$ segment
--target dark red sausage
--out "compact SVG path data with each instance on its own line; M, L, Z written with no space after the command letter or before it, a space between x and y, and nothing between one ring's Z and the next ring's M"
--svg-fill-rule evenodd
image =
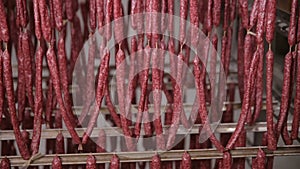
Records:
M300 44L298 44L297 47L297 65L296 88L296 94L294 100L294 107L295 107L292 125L292 129L291 134L292 139L297 139L298 137L299 128L300 112Z
M121 0L113 0L113 9L114 25L114 36L117 43L120 43L124 38L124 31L125 27L124 26L124 22L122 17L124 16L123 9L122 5Z
M35 61L36 65L35 86L36 90L35 94L34 107L34 125L32 138L31 147L32 154L36 154L39 150L39 146L41 134L42 121L43 105L43 100L42 81L43 57L44 51L43 53L43 48L39 46L36 51L36 57Z
M141 77L139 77L141 81L141 89L142 89L139 103L138 110L137 118L135 126L135 133L136 137L140 137L140 131L144 107L146 101L147 93L147 89L149 72L149 68L151 59L151 50L149 45L147 45L147 46L143 52L144 52L144 61L143 64L142 62Z
M259 46L257 50L259 50L259 62L257 63L258 65L256 80L256 97L255 101L256 101L255 105L255 109L252 121L252 123L256 122L256 121L259 117L262 108L263 86L263 74L264 60L263 62L264 54L264 45L262 44L258 44Z
M50 125L50 123L52 115L53 101L54 94L53 89L53 84L51 79L49 79L46 99L46 103L45 114L46 125L49 129Z
M198 36L197 36L199 24L199 7L198 0L191 0L190 3L190 20L192 25L191 26L191 37L194 37L191 40L191 44L195 47L197 46L198 42Z
M105 90L109 74L109 66L110 54L108 50L106 48L105 50L105 54L103 60L101 61L99 74L98 75L98 79L96 91L96 105L91 118L90 119L87 129L83 137L83 143L86 143L88 140L90 134L91 134L98 117L99 113L99 108L100 110L101 105L105 92Z
M153 169L160 169L161 167L161 161L159 155L158 156L157 154L153 156L151 161L150 168Z
M166 30L168 25L167 26L168 16L168 6L167 1L169 0L162 0L161 5L161 25L160 23L161 30L161 34L165 33Z
M208 121L206 104L204 86L204 82L203 77L204 79L204 71L201 71L200 68L200 61L198 57L195 57L193 64L194 68L195 80L195 85L197 90L197 94L199 98L199 115L201 119L202 124L204 124L208 125L209 122ZM217 140L215 136L212 132L209 126L208 127L206 126L208 128L204 128L206 131L210 136L210 140L219 151L224 151L224 148L221 143Z
M247 116L249 112L250 104L250 99L252 91L251 87L254 83L252 79L256 76L255 75L257 67L257 62L259 58L258 51L256 51L254 55L254 57L251 62L250 69L248 77L249 80L247 80L244 96L242 106L242 111L238 121L236 129L232 135L226 147L228 149L234 148L233 147L241 132L243 131L245 123L247 119Z
M75 1L71 0L65 0L65 10L67 18L69 21L72 21L75 14L75 13L73 6L75 5L73 5Z
M256 39L257 43L261 43L263 42L264 26L264 19L266 11L266 8L267 0L261 0L259 4L258 11L259 15L258 13L257 19L256 32Z
M96 160L94 156L90 155L89 155L86 162L86 169L96 169Z
M5 41L3 42L8 42L9 40L9 31L7 23L7 19L5 11L5 9L4 5L3 0L1 0L0 3L0 24L1 32L0 34L1 40Z
M4 106L4 91L3 76L3 64L2 64L3 62L2 51L0 51L0 126L2 126L2 120L3 116L4 112L3 114L4 108L3 110Z
M127 122L125 111L125 103L124 96L125 92L124 90L125 66L123 63L125 59L125 54L121 48L120 47L116 55L116 67L117 71L116 74L117 84L117 88L118 100L121 117L121 123L124 134L126 137L126 144L128 149L130 150L134 149L132 142L132 139L130 138L131 134L131 132L128 127Z
M33 7L34 17L35 35L38 40L40 40L42 37L41 26L41 22L39 8L38 0L33 0L33 5L34 9Z
M62 163L61 159L57 156L56 155L53 159L52 164L52 168L58 169L62 169Z
M179 37L180 43L182 46L183 44L184 43L186 39L185 34L186 36L186 23L185 23L187 19L188 11L188 1L186 0L180 0L180 33Z
M110 169L119 169L120 165L120 161L117 155L114 154L111 159L110 164Z
M250 15L250 19L249 24L250 30L257 22L258 14L259 10L260 0L254 0L252 7L252 8Z
M214 0L213 3L213 7L214 11L212 12L213 16L213 22L214 26L218 27L220 23L221 17L221 0Z
M168 17L169 15L168 22L168 30L171 36L172 34L173 36L173 31L174 23L173 19L174 11L174 1L172 0L168 0L167 5L168 3Z
M121 127L121 123L120 118L117 113L113 104L111 100L109 88L106 87L106 91L105 94L107 106L108 109L114 122L117 127ZM107 85L108 87L108 84Z
M223 21L224 19L223 25L223 29L226 30L227 30L228 26L229 28L230 14L230 0L225 0L224 3L225 3L224 6L224 17ZM209 17L208 15L207 17Z
M96 28L97 24L96 13L97 15L96 0L89 0L89 22L91 31L94 32Z
M223 153L222 168L223 169L231 169L232 165L232 161L231 154L227 151Z
M280 107L279 118L277 122L277 132L280 133L281 133L282 129L287 117L288 113L290 93L291 73L292 61L292 54L290 51L285 57L284 67L283 82L281 98L281 103Z
M248 1L242 0L238 0L239 2L239 8L242 8L240 9L241 13L241 21L244 28L247 29L249 28L249 21L248 6Z
M5 92L6 91L9 108L11 123L13 127L17 144L19 148L20 153L23 159L27 160L31 157L30 156L29 150L22 137L19 127L19 125L16 114L16 109L15 105L14 92L13 85L12 72L11 57L7 49L3 52L3 69L4 81L6 88Z
M273 112L273 106L272 93L273 75L274 56L273 52L269 49L269 50L266 55L266 93L267 97L266 100L266 109L267 127L267 135L268 145L268 149L273 150L275 150L277 146L276 139L274 131Z
M295 45L296 41L296 37L297 19L296 21L297 17L297 15L296 11L297 13L298 1L296 0L292 0L291 7L291 11L290 22L288 36L288 42L290 46L291 46Z
M30 44L29 46L30 40L29 33L27 32L25 32L22 37L22 51L24 59L24 66L25 80L25 84L27 96L30 107L34 110L34 104L33 87L33 83L32 66L32 60L30 50Z
M192 168L191 161L191 157L189 153L187 152L185 152L182 157L181 166L180 168L183 169L191 169Z
M151 0L151 20L152 24L151 22L152 27L151 32L152 30L152 36L155 44L157 44L159 41L161 32L160 29L160 14L158 14L160 11L160 1L158 0Z
M96 7L97 13L96 17L97 15L98 29L101 34L103 32L104 20L104 14L105 16L104 9L104 1L102 0L96 0Z
M60 84L59 74L58 69L56 58L53 47L50 46L50 47L47 52L46 57L47 55L47 61L50 71L51 77L53 81L53 85L56 96L62 116L63 119L66 124L66 126L71 135L73 140L75 144L80 144L81 142L80 138L79 137L74 128L74 124L72 124L70 117L69 117L63 101L62 96Z
M62 133L59 133L56 138L55 147L55 153L58 154L63 154L65 153L64 146L64 137Z
M264 151L261 149L258 150L256 161L257 163L257 169L264 169L265 167L265 160L266 156Z
M5 157L5 159L4 157L1 161L0 167L1 165L1 169L10 169L11 168L9 159Z
M273 41L274 37L275 28L276 14L276 0L268 0L267 5L266 13L266 17L265 21L266 19L265 25L266 23L266 39L268 43L271 43Z
M244 45L245 35L245 31L242 26L243 25L239 25L238 40L238 54L237 59L238 65L237 63L238 69L238 85L240 94L240 98L243 98L244 92L244 60Z
M97 142L97 147L96 152L99 153L106 152L106 134L104 130L102 129L99 130L98 138L96 144Z
M63 1L61 0L53 0L54 14L55 25L58 30L61 31L63 28Z
M50 16L48 14L47 3L46 5L46 0L40 0L38 4L39 4L39 10L41 18L41 27L43 36L46 41L49 42L51 41L51 33Z

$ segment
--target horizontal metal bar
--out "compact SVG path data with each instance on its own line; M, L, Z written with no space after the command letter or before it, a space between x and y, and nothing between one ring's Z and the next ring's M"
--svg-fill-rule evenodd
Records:
M41 138L44 139L55 139L57 135L57 134L61 132L63 134L65 138L72 138L67 130L68 129L43 129L42 131ZM97 138L100 129L104 130L107 136L118 136L122 135L122 129L117 127L107 127L103 128L94 128L93 132L91 133L90 137L95 138ZM215 133L231 133L235 131L237 124L238 123L219 123L215 129ZM246 125L244 129L248 131L246 132L266 132L267 130L267 126L266 122L258 122L252 125ZM198 134L199 130L200 124L195 124L189 129L187 129L181 125L180 125L178 129L177 134L187 135L188 134ZM0 140L14 140L15 138L13 130L0 130ZM86 128L76 128L76 130L79 136L83 136L83 135L86 130ZM291 128L292 122L289 121L287 124L288 131L291 131ZM169 126L163 126L163 133L167 133ZM141 130L141 136L143 136L144 135L143 128ZM27 130L30 134L31 136L32 134L32 130Z
M151 161L152 156L157 153L160 155L161 161L176 161L181 160L183 152L187 151L190 155L192 160L215 159L222 159L223 153L215 149L195 149L193 150L182 150L160 151L153 151L131 152L124 152L102 153L93 153L71 154L59 154L58 156L61 158L63 165L75 165L86 164L86 160L89 155L93 155L96 159L96 163L109 163L111 158L114 154L118 155L121 163L128 162L147 162ZM261 147L241 147L231 150L230 151L232 158L247 158L256 157L258 149L263 149L268 157L271 156L296 156L300 155L300 146L285 146L279 147L274 151L270 151L265 147L259 146ZM34 161L29 165L33 166L44 166L51 165L53 158L57 155L51 154L53 155L46 155ZM12 166L21 166L27 162L19 156L10 156L6 157L10 160Z

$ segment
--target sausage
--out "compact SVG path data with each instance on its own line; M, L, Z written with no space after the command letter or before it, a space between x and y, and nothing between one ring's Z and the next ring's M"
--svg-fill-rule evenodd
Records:
M283 80L283 84L281 98L281 103L280 107L279 118L277 122L277 132L280 133L281 133L283 127L287 117L288 113L289 105L288 106L290 95L290 87L291 79L290 74L291 76L292 58L292 53L290 52L285 56L284 69Z
M107 107L114 122L117 127L121 127L121 123L120 118L117 113L113 104L111 100L109 89L107 86L106 89L105 95ZM108 87L108 84L107 85Z
M297 0L292 0L291 7L291 11L290 22L288 34L288 42L290 46L291 46L295 45L296 41L296 32L297 24L296 26L297 20L296 22L297 17L296 10L297 12L298 2Z
M168 16L170 15L167 15L168 11L168 6L167 1L169 0L162 0L161 5L161 22L160 26L161 30L160 33L163 34L164 34L166 30L168 25L167 26Z
M82 124L88 113L93 100L94 84L95 86L94 80L95 76L94 75L94 69L96 53L96 40L94 36L91 36L89 42L88 62L88 64L86 76L87 83L86 90L85 102L83 106L83 108L81 114L79 118L79 123Z
M264 169L265 167L265 160L266 156L264 151L261 149L258 150L256 161L257 163L257 169Z
M7 19L5 11L5 9L4 5L3 0L1 0L0 3L0 25L1 31L0 35L2 36L0 36L2 41L7 42L9 41L9 31L7 23Z
M224 16L223 29L226 30L227 30L229 26L230 16L230 0L225 0L224 3L225 3L224 6ZM210 16L207 16L207 20L208 18Z
M93 155L89 155L86 162L86 169L96 169L96 160L94 156Z
M149 72L149 68L151 59L151 50L149 45L148 45L143 52L144 52L144 60L141 71L141 77L139 77L141 80L141 94L139 103L138 110L137 118L135 126L135 133L136 137L140 138L140 131L144 107L146 101L147 93L147 89Z
M231 154L227 151L223 153L222 168L227 169L231 169L232 163L232 161Z
M68 80L69 80L67 76L68 72L67 71L68 67L67 66L67 59L65 45L65 30L62 30L60 33L58 41L58 49L57 53L58 63L59 76L61 81L61 85L63 93L64 94L63 97L66 103L66 109L68 113L69 118L71 119L74 126L75 128L76 124L75 120L76 121L72 112L72 100L70 96L69 89Z
M53 0L53 5L54 11L55 17L54 15L55 25L59 32L60 31L64 28L63 27L63 1L61 0Z
M259 117L262 107L263 88L263 70L264 64L263 60L264 56L264 45L262 44L257 44L260 46L258 47L259 53L259 62L257 63L258 65L256 80L256 96L255 102L256 100L255 107L254 116L252 120L252 123L256 122L256 121Z
M249 21L248 6L248 1L242 0L238 0L239 2L239 6L241 13L241 20L243 27L243 28L248 29L249 27Z
M123 15L123 10L121 0L114 0L113 3L113 9L114 25L114 34L116 42L119 43L124 39L124 28L125 30L124 23L123 18L122 18L124 14Z
M60 158L56 155L53 159L52 162L52 168L58 169L62 169L62 162Z
M117 155L114 154L111 159L110 164L110 169L119 169L120 165L120 161Z
M236 17L236 1L238 0L232 0L232 2L230 4L230 21L231 23L229 24L233 23Z
M55 153L58 154L63 154L65 153L64 146L64 137L62 133L61 132L57 135L55 145Z
M55 92L57 100L59 104L60 112L61 110L62 117L71 136L75 144L80 144L81 142L81 141L78 135L75 130L71 120L68 114L63 101L62 96L60 84L60 82L58 70L56 59L53 47L51 45L47 52L46 57L47 55L47 62L50 70L50 74L53 81L54 92Z
M213 3L213 7L214 11L212 12L213 16L213 23L215 27L218 27L220 25L221 15L221 0L214 0Z
M238 69L238 85L239 89L240 97L242 100L244 93L244 48L245 32L241 24L239 25L238 36L238 52L237 59L238 65L237 63Z
M248 79L250 67L251 61L251 36L250 34L246 34L244 44L244 53L243 51L244 55L243 54L244 62L244 75L245 73L244 80L244 92L246 89L247 81Z
M198 32L199 20L199 9L198 0L191 0L190 3L190 21L192 25L191 26L191 37L194 37L191 40L191 44L195 47L196 47L198 43L198 39L199 37L197 36Z
M185 34L186 36L186 23L188 11L188 1L186 0L180 0L180 33L179 37L180 43L182 46L183 44L184 43L186 39Z
M89 22L91 31L94 32L96 28L97 24L96 13L97 15L96 0L89 0Z
M39 146L41 134L42 121L43 107L43 98L42 83L43 55L44 54L43 49L41 46L39 46L36 51L36 57L35 61L36 65L35 86L36 90L35 94L34 107L34 125L32 138L31 147L32 154L36 154L39 150Z
M168 22L168 30L171 36L172 34L173 36L173 33L174 29L173 31L174 23L173 17L174 13L174 1L172 0L168 0L167 5L168 3L168 17L169 15Z
M275 28L276 14L276 0L268 0L267 5L266 13L266 17L265 21L266 19L265 25L266 23L266 39L268 43L271 43L273 41L274 37Z
M260 0L254 0L252 7L252 9L250 15L249 25L250 29L257 23L259 8Z
M265 17L267 0L261 0L259 4L258 11L259 15L257 17L256 34L256 40L258 44L261 43L263 43L264 26L264 17Z
M18 62L18 87L17 91L18 111L18 119L20 122L24 120L23 119L25 109L26 93L26 89L25 85L26 85L25 77L25 73L24 58L22 50L22 34L20 34L18 38L18 45L17 52L18 58L17 56Z
M65 0L65 10L67 18L69 21L73 21L73 19L75 14L74 7L73 9L74 3L76 1L70 0Z
M156 154L152 157L150 167L152 169L160 169L161 167L161 162L160 158L158 154Z
M201 71L199 65L200 67L200 61L198 57L195 57L193 64L195 77L195 84L197 92L197 94L199 98L199 115L201 119L202 124L204 124L208 125L207 113L205 97L204 86L204 71ZM204 128L206 131L210 136L210 140L219 151L223 152L224 150L224 148L222 144L217 140L215 136L212 132L209 126L208 128Z
M124 88L124 82L125 74L124 76L125 69L124 65L125 55L122 49L120 47L116 55L116 70L117 70L116 74L117 84L117 88L118 100L121 117L121 123L123 131L125 136L127 148L130 150L133 150L134 148L131 137L130 137L132 133L131 132L129 128L128 128L126 115L125 112L125 106L124 93L125 95Z
M188 152L184 152L184 154L182 156L181 167L179 168L184 169L191 169L192 168L191 161L191 157L189 153Z
M50 78L48 83L48 87L46 99L45 117L47 127L49 128L50 126L50 124L52 113L54 92L53 91L53 84L51 78Z
M300 109L300 44L298 44L297 47L297 65L296 88L296 94L294 100L294 112L292 124L291 138L293 139L297 139L298 137L299 128L300 112L299 113Z
M91 133L97 120L102 101L105 93L105 88L107 83L109 71L109 66L110 54L108 50L106 48L105 50L105 54L103 59L100 65L100 70L98 75L98 79L96 91L96 105L91 118L90 119L86 132L85 132L82 141L83 139L83 143L86 143L88 140L89 136Z
M150 0L152 1L151 4L151 22L152 28L151 30L153 39L155 44L157 44L158 43L160 38L160 34L162 33L160 29L160 18L161 20L160 15L162 14L158 12L160 12L160 1L158 0Z
M6 157L1 160L1 164L0 165L1 165L1 169L10 169L11 168L9 159Z
M245 123L247 119L247 116L249 112L250 104L250 99L252 91L251 87L253 84L254 83L252 79L254 78L257 68L257 62L259 58L259 55L257 50L254 55L254 57L251 62L250 69L248 77L249 80L247 80L244 96L242 106L242 111L238 121L236 129L229 140L226 146L227 149L229 149L233 148L234 145L241 132L243 131Z
M41 24L42 34L44 38L47 42L50 42L51 40L51 34L52 34L50 22L50 16L48 14L46 2L46 0L40 0L38 4L39 4L39 10L41 18Z
M98 138L96 144L97 142L97 146L96 151L97 153L101 153L106 152L106 134L104 130L102 129L100 129L98 134Z
M0 51L0 126L2 126L2 122L4 107L4 91L3 76L3 64L2 64L3 62L2 51Z
M96 0L96 9L98 26L99 33L102 33L103 32L104 20L104 1L102 0Z
M34 104L33 87L33 83L32 66L32 59L31 57L29 41L30 41L29 34L28 32L25 32L22 37L22 51L24 59L24 65L25 81L25 85L28 101L30 106L34 111Z
M48 2L49 6L49 10L50 12L49 13L50 17L50 21L51 29L55 29L56 24L55 21L55 17L54 4L54 0L49 0Z
M7 49L3 52L2 56L3 58L3 67L4 83L6 87L5 90L6 91L9 108L11 123L13 127L15 135L16 142L17 144L21 155L24 160L28 160L30 157L30 153L28 148L23 139L19 128L19 124L17 119L16 112L15 101L14 97L12 73L11 57Z
M161 107L162 93L161 95L162 84L163 82L161 76L161 70L162 70L160 65L163 61L162 59L161 61L161 56L159 55L160 51L159 52L157 48L152 51L152 88L153 92L154 108L154 112L153 121L156 133L156 140L157 148L160 149L164 149L165 147L165 143L164 139L162 126L161 119L160 115L161 115L160 109Z
M266 96L267 94L266 101L266 111L267 127L267 131L268 149L271 150L275 150L277 146L274 130L273 113L274 112L273 109L272 93L273 75L274 56L273 51L269 49L269 50L266 55Z
M39 8L38 0L33 0L33 5L34 19L34 23L35 35L38 40L41 40L42 36L41 27L41 22Z

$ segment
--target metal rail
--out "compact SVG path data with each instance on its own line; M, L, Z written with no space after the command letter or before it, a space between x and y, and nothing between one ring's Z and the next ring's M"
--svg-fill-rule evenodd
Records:
M61 154L57 155L61 158L63 165L75 165L86 164L86 160L89 155L95 156L97 163L109 163L111 158L114 154L118 155L121 163L126 162L147 162L151 161L152 156L157 153L160 155L161 161L174 161L181 160L183 152L187 151L191 156L192 160L215 159L219 159L223 157L223 153L215 149L196 149L192 150L182 150L160 151L153 151L131 152L124 152L102 153L93 153L71 154ZM285 146L279 147L274 151L270 151L265 147L261 146L259 147L240 147L229 151L231 152L232 158L247 158L256 157L258 149L263 149L268 157L273 156L295 156L300 155L300 146ZM40 158L35 160L31 162L30 166L44 166L51 165L53 159L56 155L52 154L53 155L45 155ZM27 162L19 156L7 156L11 163L11 166L21 166Z

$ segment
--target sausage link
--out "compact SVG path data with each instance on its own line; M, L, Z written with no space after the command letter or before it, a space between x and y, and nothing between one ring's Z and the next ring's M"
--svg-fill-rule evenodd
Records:
M259 8L260 0L254 0L252 7L252 9L250 15L249 25L250 29L257 23Z
M160 169L161 167L161 162L160 158L158 154L155 154L152 158L150 166L151 169Z
M93 155L89 155L86 162L86 169L96 169L96 159Z
M227 151L223 153L222 168L225 169L231 169L232 165L232 161L231 154Z
M69 117L63 101L62 96L59 76L57 63L56 58L53 47L51 45L47 52L46 57L47 55L47 62L49 67L54 89L59 106L62 116L63 119L66 124L66 126L75 144L80 144L81 142L81 141L78 135L75 130L71 120L70 117Z
M248 1L244 0L238 0L239 2L239 6L241 13L241 20L243 27L243 28L248 29L249 27L249 21L248 6Z
M40 0L38 4L39 4L39 10L41 18L41 25L42 33L44 38L47 42L51 42L51 34L52 34L50 22L50 16L48 15L48 11L46 3L46 0Z
M55 153L58 154L63 154L65 153L64 142L64 137L62 133L61 132L57 135L55 145Z
M184 154L182 156L181 166L180 164L181 167L179 168L184 169L191 169L192 168L191 161L191 157L189 153L188 152L184 152Z
M188 11L188 1L186 0L180 0L180 33L179 37L180 43L182 46L183 44L184 43L186 39L185 34L186 36L186 23Z
M298 138L299 128L300 112L300 44L298 44L297 47L297 68L296 85L296 94L294 100L294 107L295 107L292 125L292 129L291 134L292 139L296 139Z
M174 1L172 0L168 0L167 5L168 3L168 17L169 15L168 22L168 30L171 36L172 35L173 35L174 22L173 18L174 12Z
M1 31L0 35L2 36L0 36L2 41L7 42L9 41L9 31L7 23L7 19L5 11L5 9L4 5L3 0L1 0L0 3L0 25Z
M96 21L97 23L96 15L97 17L96 13L97 11L96 4L96 0L89 0L89 22L91 31L94 32L96 28L97 24Z
M3 58L3 70L4 80L7 97L9 108L11 123L13 127L15 135L16 142L18 146L20 153L23 159L27 160L30 158L30 154L29 150L22 137L19 127L19 125L16 114L15 100L14 97L12 73L11 57L7 49L3 52L2 56Z
M275 28L276 14L276 0L268 0L267 5L266 13L266 17L265 21L266 19L265 25L266 23L266 39L268 43L271 43L273 41L274 37Z
M264 20L266 12L266 8L267 0L261 0L259 4L258 14L257 18L256 33L256 40L258 44L263 42L264 26Z
M291 7L291 11L290 22L288 34L288 42L290 46L291 46L295 45L296 41L296 32L297 24L296 26L297 20L296 22L297 17L297 13L295 12L297 12L298 2L297 0L292 0Z
M36 90L35 94L34 107L34 125L32 138L31 147L32 154L36 154L39 150L39 146L41 135L42 120L43 106L43 98L42 83L43 55L44 54L43 49L41 46L39 46L36 51L36 57L35 61L36 65L35 86Z
M110 164L110 169L119 169L120 165L120 161L117 155L114 154L111 159Z
M60 158L56 155L53 159L52 162L52 168L58 169L62 169L62 162Z
M103 32L104 20L104 1L102 0L96 0L96 4L97 16L96 14L97 18L98 26L99 33L102 33Z
M214 0L213 2L213 6L214 12L212 13L213 15L213 23L215 27L218 27L220 25L221 15L221 0Z
M6 157L2 159L1 162L0 167L1 165L1 169L10 169L11 167L9 159Z
M59 32L60 31L63 29L63 1L61 0L53 0L54 13L55 25Z
M116 42L119 43L124 39L124 28L125 30L124 23L123 18L122 18L124 14L123 13L123 9L122 5L121 0L113 0L113 15L115 23L114 24L114 34Z
M273 75L274 55L272 51L272 50L269 49L269 50L266 55L266 94L267 96L266 101L267 111L266 109L267 127L267 140L268 149L271 150L275 150L277 146L274 130L273 113L273 107L272 102L273 104L272 97L272 93Z

